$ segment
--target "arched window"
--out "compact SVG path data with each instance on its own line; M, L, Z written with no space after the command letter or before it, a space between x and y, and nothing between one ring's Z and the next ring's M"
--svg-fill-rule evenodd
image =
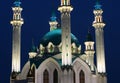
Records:
M73 71L73 83L76 83L76 81L75 78L76 80L75 75L75 71Z
M33 77L35 77L35 66L33 66L32 71Z
M53 78L53 83L58 83L58 73L56 69L55 68L53 75L54 73Z
M85 83L85 75L82 69L79 74L79 82L81 83Z
M49 83L49 74L47 70L45 70L43 74L43 83Z

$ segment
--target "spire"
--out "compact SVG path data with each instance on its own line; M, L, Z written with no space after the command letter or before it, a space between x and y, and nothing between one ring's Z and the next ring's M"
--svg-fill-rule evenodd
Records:
M50 18L49 25L50 23L50 31L57 29L57 25L58 23L56 19L57 19L55 12L53 10L52 15Z
M15 0L14 4L16 7L20 7L21 2L19 1L21 0Z
M88 33L86 37L86 41L93 41L92 35L91 34L89 29L88 32Z
M37 52L37 49L34 43L34 40L32 38L32 47L30 51L31 52Z
M101 5L99 0L97 0L95 6L94 6L96 10L100 10L102 6L103 5Z
M55 12L53 10L52 14L51 18L50 16L51 21L56 21L57 18Z

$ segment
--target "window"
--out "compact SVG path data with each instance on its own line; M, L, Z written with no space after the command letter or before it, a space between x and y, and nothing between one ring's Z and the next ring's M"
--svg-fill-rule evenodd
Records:
M55 68L53 75L54 73L53 78L53 83L58 83L58 73L56 69Z
M35 67L33 65L32 72L34 78L35 76Z
M76 83L75 76L75 71L73 71L73 83Z
M47 70L45 70L43 74L43 83L49 83L49 74Z
M80 80L79 78L80 83L85 83L85 75L83 71L84 70L81 70L79 76Z

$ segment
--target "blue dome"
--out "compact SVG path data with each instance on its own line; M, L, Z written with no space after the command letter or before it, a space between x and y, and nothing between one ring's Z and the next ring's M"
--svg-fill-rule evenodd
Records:
M46 34L42 39L40 42L40 44L44 45L42 46L47 46L49 42L51 42L55 45L59 45L61 42L61 29L57 29L52 31L51 31ZM71 35L71 43L73 43L73 42L78 46L79 46L79 42L77 38L72 34Z

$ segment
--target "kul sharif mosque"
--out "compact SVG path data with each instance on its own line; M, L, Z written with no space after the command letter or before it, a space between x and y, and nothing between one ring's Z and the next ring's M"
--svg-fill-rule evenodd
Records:
M61 27L58 27L58 23L56 19L57 17L53 14L50 21L49 22L50 27L50 31L44 35L40 42L39 46L37 46L37 48L33 45L31 50L29 51L28 56L29 56L28 60L22 69L23 70L19 70L21 69L21 54L21 28L24 23L21 13L23 9L20 5L21 4L20 0L16 0L14 3L14 7L12 7L13 13L13 18L10 22L13 28L12 50L12 68L10 78L10 83L107 83L106 67L105 62L104 38L104 31L105 23L103 22L102 15L103 11L101 7L101 5L99 1L97 1L94 7L93 13L94 15L94 20L92 24L94 28L95 32L95 41L93 41L92 36L89 31L88 33L86 41L84 42L85 48L83 53L81 49L82 48L77 38L71 32L71 15L70 15L73 10L73 8L71 5L70 0L62 0L60 1L60 5L57 10L61 13ZM94 56L96 56L96 63L94 63L95 61ZM95 50L94 48L94 44L96 44Z

